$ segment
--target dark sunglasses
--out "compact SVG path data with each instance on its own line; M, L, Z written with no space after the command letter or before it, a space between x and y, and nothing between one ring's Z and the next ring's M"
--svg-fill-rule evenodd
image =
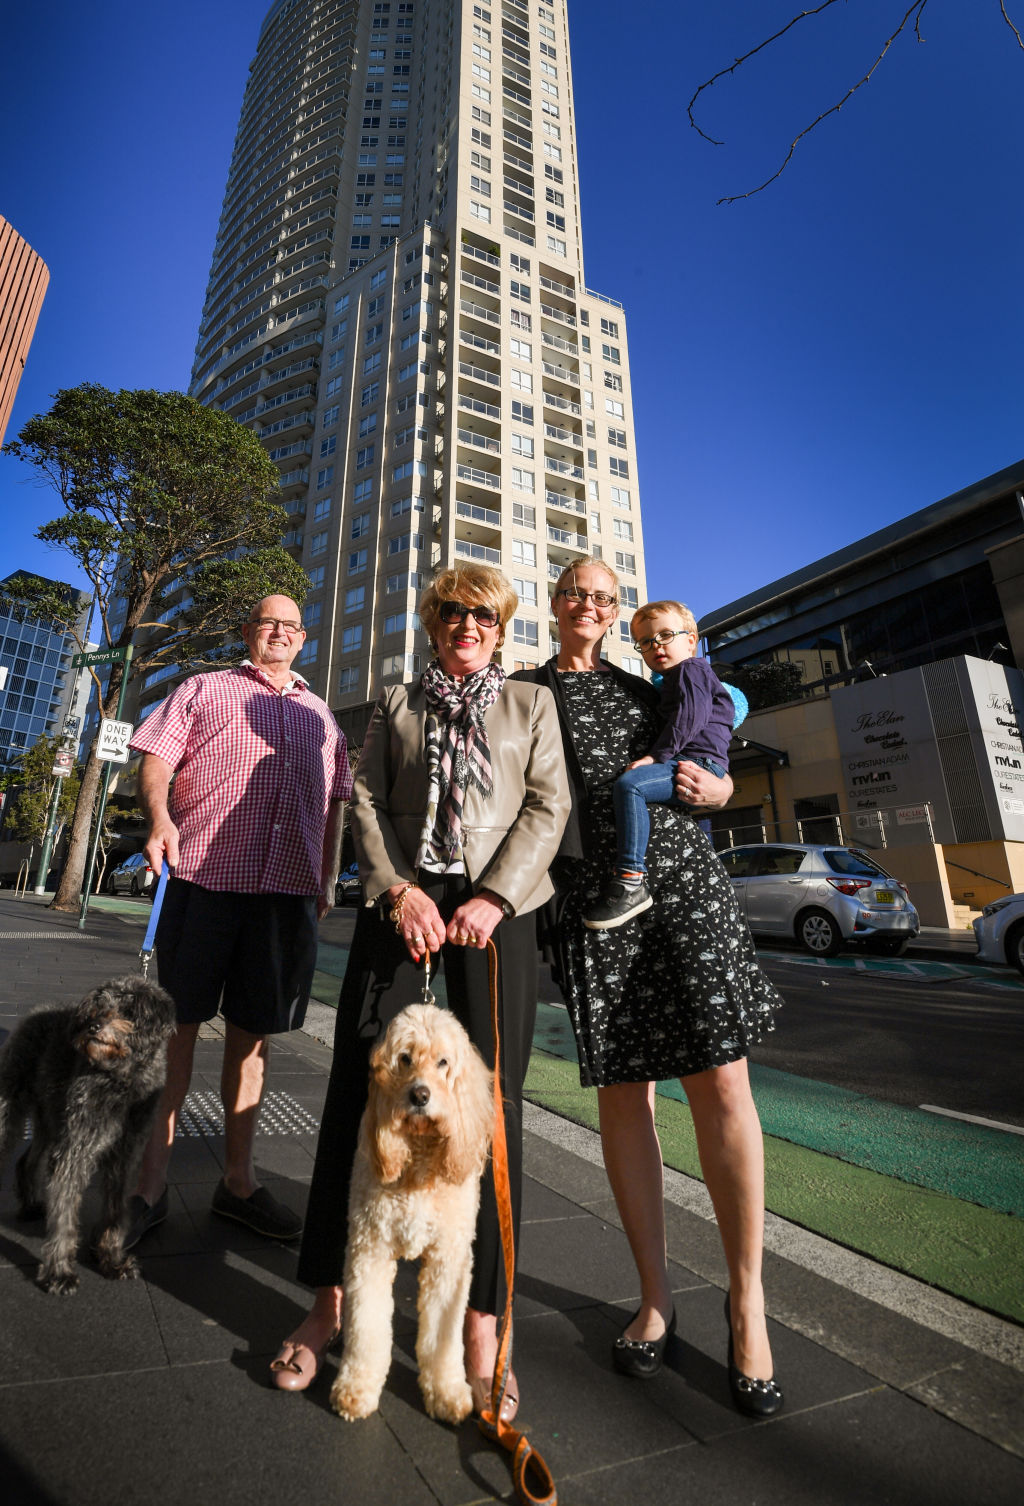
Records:
M491 628L499 623L499 612L494 608L482 605L468 606L460 602L449 600L441 603L439 607L439 617L442 622L449 625L463 622L471 614L478 626Z

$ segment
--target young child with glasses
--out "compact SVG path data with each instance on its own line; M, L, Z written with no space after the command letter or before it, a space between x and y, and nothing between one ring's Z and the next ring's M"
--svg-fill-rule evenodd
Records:
M614 782L613 793L617 834L616 870L599 902L584 917L585 926L596 931L619 927L652 906L653 899L646 882L646 852L650 831L649 804L668 804L688 809L673 792L678 759L692 760L722 779L728 771L728 749L734 727L744 714L730 690L715 675L706 659L695 657L698 637L695 619L687 607L676 601L657 601L641 607L631 619L631 633L646 663L660 680L660 711L664 725L648 756L637 760Z

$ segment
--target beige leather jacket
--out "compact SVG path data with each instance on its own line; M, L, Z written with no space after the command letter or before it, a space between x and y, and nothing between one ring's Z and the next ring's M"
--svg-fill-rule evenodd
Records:
M556 853L569 810L570 797L554 697L546 687L507 680L496 702L485 713L492 765L493 791L486 800L475 787L466 792L462 831L465 867L475 891L484 886L509 903L516 913L535 909L554 892L547 870ZM427 806L428 779L424 750L426 696L419 683L387 687L374 711L358 763L351 806L351 825L367 902L372 903L391 886L416 880L413 866Z

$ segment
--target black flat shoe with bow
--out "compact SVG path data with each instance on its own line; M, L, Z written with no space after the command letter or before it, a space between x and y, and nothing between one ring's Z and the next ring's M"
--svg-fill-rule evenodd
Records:
M613 1363L621 1373L640 1379L652 1378L661 1369L665 1352L669 1339L676 1329L676 1315L674 1309L661 1338L651 1341L638 1341L627 1339L624 1334L617 1338L613 1347ZM630 1320L631 1324L638 1315L639 1311Z
M724 1308L729 1332L728 1357L728 1378L733 1403L737 1410L747 1416L758 1419L767 1418L777 1413L783 1407L784 1395L774 1376L766 1380L746 1376L735 1366L731 1315L730 1294L726 1292Z

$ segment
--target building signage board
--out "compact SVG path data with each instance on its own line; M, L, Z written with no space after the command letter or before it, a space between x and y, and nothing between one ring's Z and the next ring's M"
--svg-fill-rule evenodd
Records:
M1021 733L1024 722L1024 674L991 662L961 656L836 690L832 697L848 809L853 812L857 839L876 846L881 822L888 843L1024 840L1024 754ZM931 808L933 837L929 837L926 805Z
M845 806L853 815L855 840L866 846L882 845L881 824L886 844L926 842L930 840L925 804L931 805L935 841L953 841L951 816L922 671L917 668L886 677L875 678L833 691L832 702L845 786Z
M971 730L977 760L986 777L982 782L995 838L1024 841L1024 677L1018 670L973 658L959 660L977 715L977 723Z

